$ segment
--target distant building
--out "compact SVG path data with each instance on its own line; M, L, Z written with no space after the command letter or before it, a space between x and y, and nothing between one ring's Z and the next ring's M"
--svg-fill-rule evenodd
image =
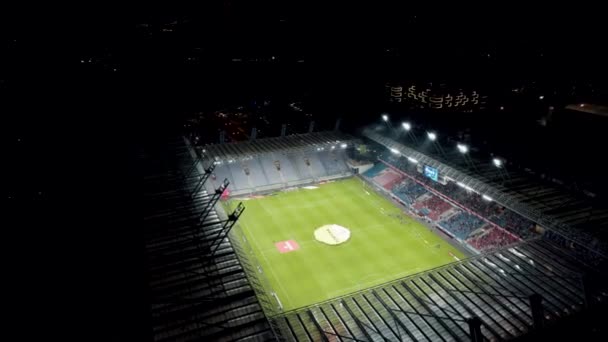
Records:
M485 94L481 94L477 89L469 88L457 88L445 84L405 82L386 84L386 97L390 103L401 103L415 107L435 110L456 111L462 111L481 110L485 109L487 97Z

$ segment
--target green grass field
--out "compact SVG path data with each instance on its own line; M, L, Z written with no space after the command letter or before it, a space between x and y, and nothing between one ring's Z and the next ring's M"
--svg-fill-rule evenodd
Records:
M276 194L244 202L246 209L233 231L236 236L245 235L266 277L282 303L285 311L316 303L449 263L455 260L450 253L459 258L465 258L462 253L433 233L428 228L407 216L389 201L367 188L364 182L356 177L345 180L324 184L313 190L304 189ZM351 239L340 245L332 246L316 241L313 235L314 229L327 224L338 224L351 230ZM280 253L274 243L294 239L300 248L287 253ZM403 224L397 217L388 216L389 213L403 215ZM235 206L238 200L231 200L229 206Z

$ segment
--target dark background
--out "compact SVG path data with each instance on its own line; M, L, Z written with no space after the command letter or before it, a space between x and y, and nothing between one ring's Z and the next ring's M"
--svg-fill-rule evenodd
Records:
M279 135L281 123L295 121L284 108L292 101L302 101L320 128L332 128L335 118L342 117L344 130L354 131L362 125L377 121L380 113L389 110L393 119L410 118L426 127L455 132L467 128L475 131L480 144L489 140L493 148L510 149L516 137L522 137L521 158L533 160L548 154L553 166L560 165L560 156L575 154L600 159L605 145L605 122L596 118L572 119L564 114L552 131L537 139L526 139L538 131L536 121L546 110L532 100L540 92L560 90L552 101L561 105L571 101L606 102L605 32L602 12L592 8L565 9L520 7L476 8L427 8L411 5L289 3L274 1L221 1L185 8L147 3L129 9L105 3L85 8L36 7L2 11L0 67L0 107L4 148L2 198L5 203L4 236L8 306L20 334L55 334L88 340L135 341L145 337L148 330L139 193L138 154L144 147L180 131L183 120L194 114L271 98L274 107L268 110L270 132ZM392 106L384 100L384 83L401 80L437 81L481 87L493 96L492 108L482 113L433 113ZM529 98L515 100L506 95L508 89L535 81L537 88ZM601 178L605 170L585 162L573 167L591 169ZM233 63L233 58L266 60L275 55L274 62ZM504 102L509 113L498 113L495 107ZM571 89L573 84L579 86L573 95L559 89ZM574 142L556 146L558 141Z

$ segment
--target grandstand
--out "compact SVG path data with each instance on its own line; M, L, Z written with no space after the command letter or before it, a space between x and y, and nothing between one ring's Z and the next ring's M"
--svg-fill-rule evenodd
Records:
M372 149L378 151L378 161L358 176L366 185L343 199L334 194L339 204L357 200L356 211L330 205L328 199L314 195L325 193L315 189L323 184L356 175L349 163L357 138L337 132L324 132L225 144L194 146L186 139L172 141L161 155L147 157L149 174L146 180L155 190L146 195L150 211L146 218L148 259L154 272L151 289L155 341L187 340L389 341L472 341L513 339L555 324L565 318L608 300L604 258L597 242L590 244L572 235L565 222L541 213L520 193L484 176L420 153L395 141L368 130L364 132ZM342 210L354 216L369 204L374 217L386 218L387 222L373 221L379 227L391 223L413 237L411 245L398 246L405 250L414 248L414 242L434 238L442 241L443 248L433 242L422 250L430 254L449 253L449 249L459 250L450 257L450 263L410 272L390 281L349 291L343 289L329 299L284 310L276 280L268 281L265 274L273 272L271 261L258 259L265 255L249 242L255 235L236 234L230 229L242 225L238 218L248 203L265 194L275 196L294 212L314 203L298 203L298 188L316 200L322 213L338 217ZM279 257L289 261L289 271L313 278L315 268L298 269L297 252L283 255L270 248ZM451 180L443 183L432 181L421 173L418 164L433 165ZM220 197L235 200L241 209L217 205ZM284 218L306 217L308 213L287 212ZM261 222L254 234L268 234L263 229L271 223ZM257 206L272 218L271 208L261 202ZM296 207L278 194L292 193ZM336 260L326 260L330 269L340 266ZM375 199L373 192L392 202L381 202ZM427 234L424 239L415 236L421 232ZM356 217L350 217L350 222L361 221ZM156 159L172 161L158 164ZM297 230L289 225L285 231Z
M456 152L443 151L443 153L424 154L395 140L386 137L371 129L364 129L363 135L379 146L384 146L385 150L380 158L387 161L391 149L398 151L404 158L400 158L402 163L406 163L407 157L415 159L418 163L435 167L444 177L486 196L524 219L517 228L528 234L527 220L551 232L555 238L561 236L563 245L570 245L570 241L578 241L577 246L584 247L580 254L593 259L599 253L605 258L608 247L603 240L606 230L606 217L608 217L608 208L605 204L562 187L558 180L542 179L525 170L510 170L507 177L501 170L490 163L475 162L475 169Z
M203 156L203 162L215 164L214 174L208 184L208 190L216 189L217 183L227 179L232 183L231 195L249 194L275 190L295 186L299 186L310 183L347 177L352 175L352 171L346 162L346 155L345 148L355 141L353 137L337 132L322 132L289 136L281 138L273 138L257 140L249 142L239 142L204 146L201 151Z

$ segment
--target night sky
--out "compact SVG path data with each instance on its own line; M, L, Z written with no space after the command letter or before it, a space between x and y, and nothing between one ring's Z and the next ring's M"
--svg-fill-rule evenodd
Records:
M14 316L30 322L52 317L62 323L46 323L62 332L69 326L73 333L96 330L100 340L137 340L146 331L145 296L141 259L138 154L142 144L179 131L184 120L199 112L208 112L270 99L278 106L268 114L272 123L268 129L278 135L280 123L292 121L282 109L293 101L303 102L307 111L317 117L319 128L330 128L336 118L342 117L346 131L377 120L381 112L390 111L397 118L416 118L421 124L455 130L474 129L479 139L508 149L509 129L521 127L523 131L537 132L536 121L546 110L530 99L516 100L504 94L514 87L535 83L535 94L557 92L551 100L560 105L582 101L608 105L604 19L601 11L591 8L570 9L514 7L488 9L474 8L424 8L412 5L312 4L308 2L286 5L281 1L220 1L200 7L179 8L149 3L127 9L100 2L98 7L3 10L0 38L0 111L2 118L5 175L1 189L7 215L2 226L11 276L7 277ZM416 113L388 104L383 97L385 83L406 80L474 86L493 94L491 110L459 116L421 112ZM522 156L534 160L536 155L552 154L559 161L554 141L577 139L568 156L589 147L582 155L594 159L605 145L605 118L573 119L564 114L542 141L521 143L539 146L536 153ZM496 112L501 104L509 107L508 115Z

